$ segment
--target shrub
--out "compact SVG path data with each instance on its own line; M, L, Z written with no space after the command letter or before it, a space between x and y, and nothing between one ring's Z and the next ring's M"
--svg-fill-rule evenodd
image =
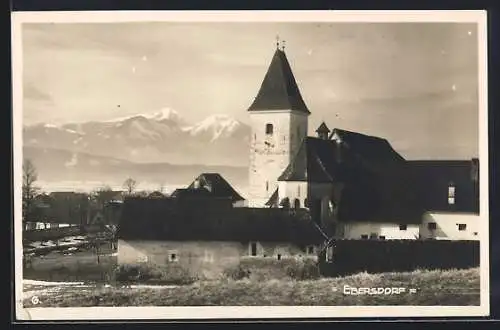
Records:
M312 280L320 278L320 272L319 268L317 264L311 260L299 260L296 264L288 265L285 269L287 276L294 280Z
M258 281L262 281L274 279L282 279L288 277L297 280L303 280L318 279L320 275L319 267L314 259L304 258L285 258L278 260L274 258L252 257L250 258L242 258L238 266L228 269L224 271L224 277L237 280L247 278Z
M223 277L226 278L234 280L240 280L251 277L250 276L251 272L249 269L245 268L240 265L238 265L238 266L226 269L223 273Z
M138 283L152 283L161 284L184 285L191 284L198 280L198 277L193 275L187 270L177 265L157 266L142 264L135 265L121 265L116 268L115 273L115 280L118 282L131 283L129 282Z

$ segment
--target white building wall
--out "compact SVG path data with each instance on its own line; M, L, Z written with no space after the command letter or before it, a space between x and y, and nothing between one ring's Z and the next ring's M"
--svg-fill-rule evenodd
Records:
M296 199L299 200L301 208L305 207L305 201L308 197L308 183L301 181L287 181L285 182L279 182L279 186L278 195L279 195L278 204L284 198L288 197L290 201L290 205L293 209L294 205Z
M294 112L287 110L281 111L261 111L250 113L252 131L251 135L250 152L249 185L249 205L255 207L263 207L278 186L277 180L284 170L290 163L297 151L301 142L307 133L307 114ZM266 134L266 124L273 124L273 135Z
M478 214L458 213L447 213L429 212L424 215L420 231L422 238L427 239L438 239L461 240L480 240L480 221L482 221ZM429 223L435 223L436 229L433 230L429 228ZM459 225L465 225L464 230L460 230Z
M417 224L406 225L406 230L401 230L399 224L387 223L351 222L353 223L340 223L339 226L342 226L341 231L343 234L342 238L349 239L362 239L362 235L367 235L368 239L372 234L376 234L378 239L379 237L384 236L386 240L395 239L418 239L419 235L419 225Z

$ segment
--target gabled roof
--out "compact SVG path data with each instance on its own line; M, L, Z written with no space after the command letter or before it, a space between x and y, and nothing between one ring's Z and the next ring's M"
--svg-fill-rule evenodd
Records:
M330 131L330 130L327 126L325 122L322 122L320 126L317 128L316 132L319 133L329 133Z
M303 142L294 159L279 178L279 181L306 181L312 183L344 183L344 188L339 206L338 215L340 221L380 221L417 222L421 220L422 208L418 203L416 192L407 183L409 174L406 161L395 151L386 140L371 136L338 129L334 129L330 140L308 137Z
M195 207L183 208L174 198L152 199L135 197L126 200L118 228L117 236L121 239L128 240L214 241L248 242L253 241L266 242L286 242L300 244L320 244L325 239L304 210L297 210L293 212L277 208L234 208L228 209L212 208L199 205Z
M412 174L412 184L418 189L421 202L428 211L447 212L466 212L479 213L479 159L472 159L470 160L417 160L407 161ZM448 189L451 185L455 187L455 197L454 204L448 204Z
M278 179L280 181L336 182L343 182L355 179L361 171L368 173L377 173L390 171L395 167L402 167L405 163L405 159L395 151L385 139L338 129L334 129L330 137L336 140L327 140L311 137L306 137L293 160Z
M206 188L200 187L199 189L191 188L182 188L176 189L173 193L172 191L171 197L178 198L210 198L214 197Z
M277 187L269 199L266 203L265 206L272 207L277 207L278 203L279 193L278 194L278 189Z
M301 95L285 53L284 51L278 48L274 54L273 58L262 83L259 92L248 110L249 112L272 110L293 110L308 114L310 113Z
M216 173L203 173L196 178L194 182L189 185L188 189L195 189L195 183L198 182L201 188L204 188L211 193L214 197L222 197L231 198L232 202L242 201L245 199L236 192L233 188L220 174Z

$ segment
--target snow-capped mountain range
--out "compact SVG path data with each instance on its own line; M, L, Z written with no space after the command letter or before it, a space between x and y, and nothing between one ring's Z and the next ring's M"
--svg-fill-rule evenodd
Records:
M64 150L79 153L116 158L138 163L202 164L207 165L218 165L247 166L248 158L248 144L250 132L249 126L229 116L221 114L213 115L197 123L192 124L188 122L177 112L171 109L164 109L157 112L135 115L103 121L92 121L80 123L69 123L61 125L55 125L43 123L24 127L23 136L24 147ZM66 166L71 166L72 162L68 162Z

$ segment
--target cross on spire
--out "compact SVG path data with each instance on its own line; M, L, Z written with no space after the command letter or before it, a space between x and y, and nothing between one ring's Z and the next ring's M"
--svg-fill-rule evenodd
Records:
M277 49L280 49L280 41L281 43L281 50L284 51L285 47L285 40L280 40L280 38L278 34L276 37L276 45Z

